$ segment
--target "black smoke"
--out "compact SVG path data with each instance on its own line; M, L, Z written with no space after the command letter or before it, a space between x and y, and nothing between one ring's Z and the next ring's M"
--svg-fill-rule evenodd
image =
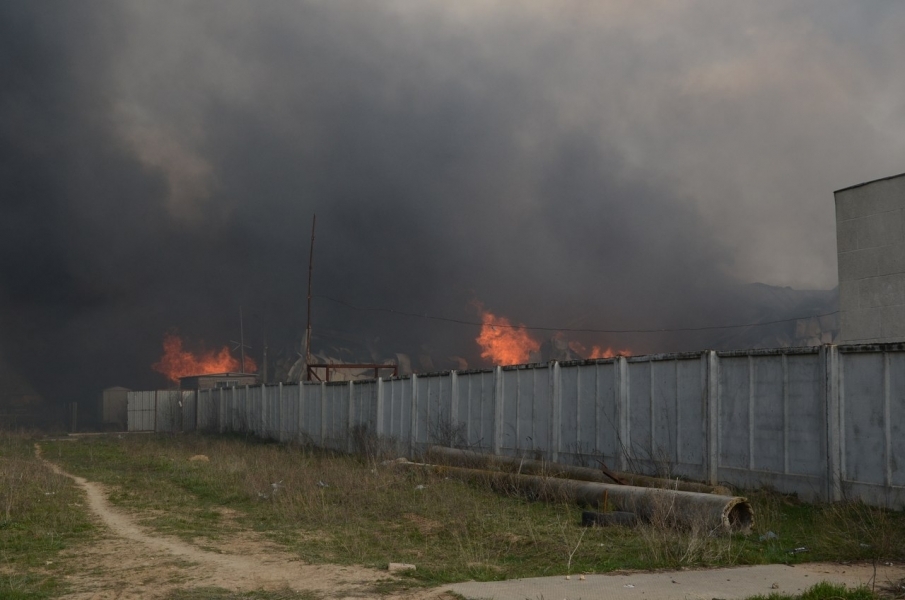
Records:
M258 359L266 340L272 359L293 359L304 334L310 220L317 213L314 292L356 305L476 321L475 301L522 324L583 329L654 329L735 323L753 316L738 285L752 279L737 267L747 249L732 244L672 174L632 159L628 149L602 133L619 98L589 59L570 73L583 30L573 41L574 14L550 30L529 15L458 16L438 2L415 10L391 4L300 3L22 3L0 5L0 199L0 329L5 360L50 402L90 401L105 387L155 388L167 382L149 367L160 356L163 333L175 328L191 342L214 348L238 339L240 306L247 341ZM474 326L359 310L318 297L314 304L315 349L370 361L405 353L441 368L455 366L454 356L481 367ZM698 349L719 339L709 334L640 333L636 334L573 334L578 341L646 352ZM584 79L603 80L603 93L587 90ZM625 71L612 71L612 85L625 85Z

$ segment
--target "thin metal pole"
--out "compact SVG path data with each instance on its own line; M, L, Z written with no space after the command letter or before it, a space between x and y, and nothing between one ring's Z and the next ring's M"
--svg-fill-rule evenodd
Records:
M313 214L312 225L311 240L309 256L308 289L307 300L307 320L305 344L305 357L306 367L310 362L310 355L311 333L312 329L311 322L312 281L313 273L313 257L315 238L316 214ZM306 369L307 373L307 378L310 382L311 378L310 369ZM329 369L328 371L328 381L329 379Z
M266 332L263 336L263 347L262 370L262 382L266 384L268 381L267 358L267 354L268 348L266 340Z
M240 306L240 345L241 367L241 372L244 373L246 372L245 355L244 332L243 315L241 304Z

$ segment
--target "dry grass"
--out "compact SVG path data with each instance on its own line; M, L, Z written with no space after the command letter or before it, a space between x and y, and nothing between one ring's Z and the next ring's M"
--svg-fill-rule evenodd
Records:
M658 495L652 497L653 508L649 519L638 526L637 531L651 562L673 567L706 564L724 564L729 565L738 563L742 547L736 540L743 539L726 533L721 526L713 527L713 517L704 510L692 515L684 514L680 524L676 514L676 508L668 496Z
M60 558L61 551L88 542L92 537L94 529L84 508L82 496L67 478L55 474L34 456L34 435L21 432L0 431L0 598L43 598L55 595L65 588L63 581L65 567Z
M581 509L567 502L537 502L520 496L517 490L447 479L442 474L401 470L381 465L377 450L369 456L342 456L291 445L257 442L234 436L142 436L84 438L76 443L47 444L47 454L72 471L108 485L113 503L138 514L147 526L203 544L212 539L224 539L241 528L255 528L307 561L385 566L390 562L416 563L418 570L406 576L411 583L434 583L632 569L868 558L860 545L836 543L846 532L830 537L826 523L839 508L808 505L768 492L749 495L758 518L755 532L749 536L718 534L708 529L704 517L684 527L675 527L674 508L666 504L656 510L650 522L633 529L622 527L584 529L579 526ZM902 552L895 540L905 539L905 520L901 512L880 514L874 510L840 520L878 539L866 542L882 556L897 557ZM209 457L209 462L188 460L199 453ZM789 554L793 548L807 546L806 554ZM777 537L759 539L771 530Z
M821 511L816 529L820 532L820 537L823 544L837 548L839 552L851 557L872 562L875 567L882 562L905 562L905 533L902 526L902 511L895 512L869 506L859 502L843 502L826 506Z

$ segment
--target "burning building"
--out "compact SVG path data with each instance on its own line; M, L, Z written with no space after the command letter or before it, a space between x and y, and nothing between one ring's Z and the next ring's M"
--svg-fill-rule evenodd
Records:
M215 388L236 387L240 387L248 385L255 385L259 383L259 377L255 374L232 372L224 373L211 373L192 375L179 378L180 389L187 390L199 390Z
M204 350L196 352L186 349L183 339L172 332L164 336L163 345L164 355L151 367L156 371L166 376L168 380L183 389L207 389L211 388L253 385L258 384L257 365L253 359L243 355L241 359L233 357L228 347L223 347L218 350Z

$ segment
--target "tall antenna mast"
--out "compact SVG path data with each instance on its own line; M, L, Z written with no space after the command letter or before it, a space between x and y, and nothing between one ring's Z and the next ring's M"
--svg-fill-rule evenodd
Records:
M266 331L263 335L263 347L262 370L262 383L266 384L270 382L268 382L268 370L267 359L268 347L266 339Z
M239 308L239 342L240 354L242 357L242 372L245 373L245 326L242 320L242 306L240 303Z
M305 343L305 351L306 379L310 381L311 377L311 372L308 366L310 363L311 325L312 278L313 274L313 257L315 238L316 216L314 213L312 223L311 242L310 246L309 259L308 284L307 303L307 321Z

